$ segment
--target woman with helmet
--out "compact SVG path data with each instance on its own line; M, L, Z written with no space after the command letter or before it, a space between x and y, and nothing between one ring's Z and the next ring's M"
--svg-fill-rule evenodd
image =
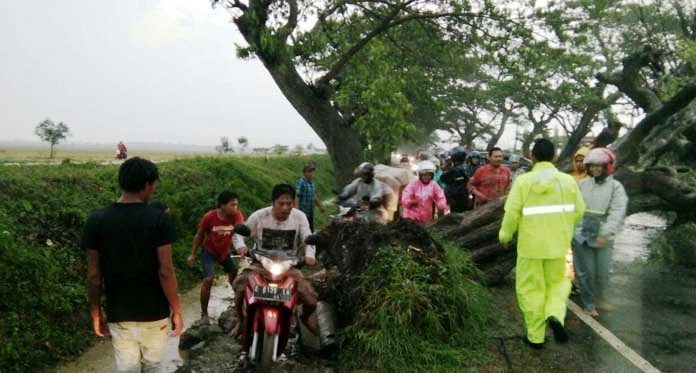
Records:
M430 161L421 161L418 166L419 179L410 183L405 189L402 195L401 200L403 208L402 213L402 217L406 219L410 219L422 224L430 222L433 218L433 205L437 207L439 215L444 214L448 207L447 203L443 190L437 183L433 181L434 175L437 169L436 165Z
M590 177L580 180L579 185L586 207L582 223L576 228L572 243L574 263L580 286L582 302L585 312L594 317L598 316L597 310L610 311L613 307L608 304L603 296L609 282L609 272L611 267L613 238L620 228L626 213L628 198L622 184L614 179L612 175L615 165L615 157L612 151L606 148L596 148L589 151L584 159Z

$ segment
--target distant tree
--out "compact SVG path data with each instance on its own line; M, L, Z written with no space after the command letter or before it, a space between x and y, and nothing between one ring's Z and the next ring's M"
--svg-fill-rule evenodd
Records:
M242 153L245 152L245 151L249 144L249 139L244 136L242 136L237 139L237 141L238 143L242 149Z
M307 152L312 152L316 150L316 148L313 143L308 143L306 147Z
M294 147L293 152L293 154L299 156L304 154L305 153L303 145L299 144L298 144Z
M289 148L287 145L275 144L277 145L275 145L271 147L271 151L277 155L281 155L288 152Z
M38 124L34 131L37 136L43 141L50 143L51 146L50 151L50 158L53 159L53 151L54 145L58 144L62 140L70 135L68 126L62 122L56 124L48 118Z
M230 145L229 138L227 137L221 137L220 140L220 145L219 145L215 147L216 151L217 151L222 154L225 154L233 152L233 150L231 146Z

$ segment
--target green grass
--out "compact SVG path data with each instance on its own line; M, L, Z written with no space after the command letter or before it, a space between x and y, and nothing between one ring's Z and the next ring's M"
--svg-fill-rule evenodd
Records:
M79 247L83 223L90 212L118 198L117 165L101 166L94 163L76 165L0 167L0 291L0 366L2 371L27 371L36 370L77 354L93 342L87 310L85 255ZM219 158L213 157L178 160L160 164L161 177L155 198L165 201L170 207L178 238L174 246L174 259L180 286L183 291L200 280L200 268L186 268L185 261L190 252L193 233L204 212L215 207L216 194L225 189L236 191L241 197L240 205L245 215L270 204L270 192L273 185L280 182L294 183L301 174L301 168L308 158L300 157L263 158L243 157ZM315 174L320 198L328 198L334 182L329 158L312 157L317 166ZM320 215L317 220L325 219L325 215Z
M397 248L387 247L381 248L362 279L361 286L366 292L366 302L354 323L344 331L344 343L341 354L342 365L348 369L366 367L381 372L459 372L463 367L476 365L487 359L488 336L486 330L489 321L490 301L488 291L474 280L478 274L467 254L459 248L446 246L446 258L439 268L438 278L433 278L430 270L416 261L409 253Z
M0 163L58 163L68 160L75 162L90 162L88 161L100 162L113 161L115 157L115 151L109 150L91 150L87 149L63 148L59 145L54 149L54 156L52 160L49 157L50 150L48 145L44 147L0 148ZM159 161L171 160L201 156L201 153L166 151L139 151L132 149L129 153L130 156L139 156L148 159Z

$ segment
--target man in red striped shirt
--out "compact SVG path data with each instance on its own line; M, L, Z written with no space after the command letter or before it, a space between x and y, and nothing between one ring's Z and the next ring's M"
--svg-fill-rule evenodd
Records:
M468 183L468 188L470 192L475 198L475 207L479 207L492 200L505 196L509 191L511 183L511 171L507 166L502 165L503 157L503 153L500 148L494 147L489 152L489 164L478 168Z

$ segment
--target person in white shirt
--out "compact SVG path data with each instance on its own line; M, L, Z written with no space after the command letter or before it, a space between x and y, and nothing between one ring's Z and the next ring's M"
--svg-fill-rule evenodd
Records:
M255 240L255 249L286 251L288 255L300 257L303 255L305 264L312 267L316 264L315 247L304 243L305 239L311 234L308 221L304 213L294 208L295 194L294 188L288 184L276 184L272 191L272 205L256 211L250 215L246 222L250 230L250 237ZM291 268L286 274L296 280L299 302L303 305L301 319L312 333L318 336L319 330L315 312L318 300L318 295L309 281L303 277L302 272L295 268ZM239 334L246 336L245 328L246 324L242 313L244 291L249 276L259 273L263 268L257 265L252 265L239 274L234 281L235 301L240 322ZM247 350L249 341L243 341L245 351Z

